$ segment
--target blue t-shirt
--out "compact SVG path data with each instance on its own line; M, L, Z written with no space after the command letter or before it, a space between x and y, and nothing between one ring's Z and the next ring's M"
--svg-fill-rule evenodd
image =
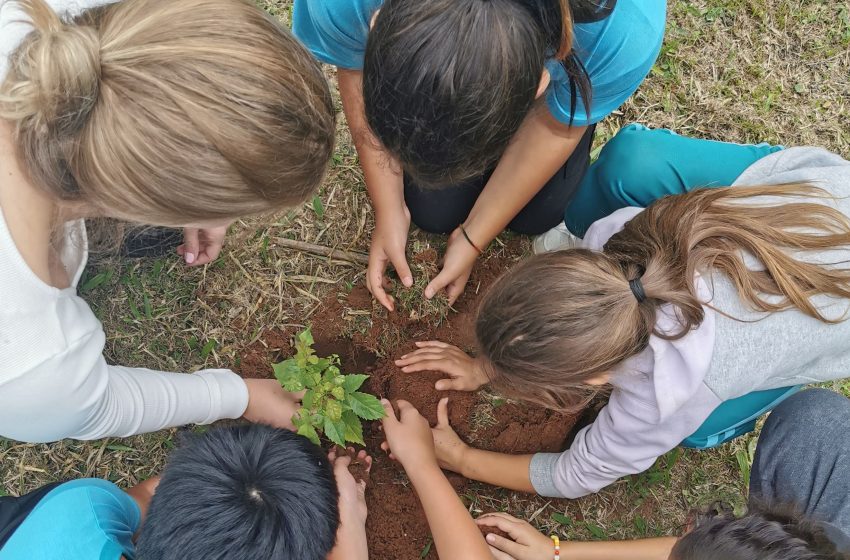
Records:
M60 485L47 494L35 507L0 550L0 560L116 560L123 556L129 560L133 560L135 556L132 538L141 523L141 513L135 500L112 483L98 479L80 479Z
M618 0L612 14L599 22L575 24L574 50L588 72L592 90L590 118L586 114L582 100L578 94L573 122L574 126L586 126L600 121L617 108L634 93L652 68L660 50L665 28L666 0ZM366 43L372 16L384 0L295 0L293 11L293 32L322 61L342 68L357 70L362 69ZM559 61L548 60L546 66L551 75L551 83L547 92L547 104L552 114L562 123L569 123L572 95L568 75Z

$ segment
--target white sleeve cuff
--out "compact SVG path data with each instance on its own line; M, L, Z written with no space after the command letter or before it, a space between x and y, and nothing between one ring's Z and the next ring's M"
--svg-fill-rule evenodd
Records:
M194 374L204 380L210 393L210 402L209 415L197 423L202 424L209 424L221 419L234 419L239 418L244 414L248 404L248 390L244 380L232 371L223 369L200 371Z

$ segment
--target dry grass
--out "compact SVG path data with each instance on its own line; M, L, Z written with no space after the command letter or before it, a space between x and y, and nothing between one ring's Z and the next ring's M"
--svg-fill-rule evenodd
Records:
M207 367L238 367L239 351L260 338L264 329L304 326L326 293L348 291L364 277L362 267L278 248L274 240L284 237L350 250L367 251L372 222L361 173L345 125L339 122L339 141L330 174L316 202L275 218L238 223L231 235L227 252L216 263L203 269L187 269L173 259L135 262L102 261L88 271L89 288L81 290L103 322L108 336L107 359L129 365L183 371ZM669 26L663 52L649 79L632 100L598 127L597 148L629 121L673 129L682 134L738 142L768 141L788 145L820 145L850 157L850 9L843 3L802 0L699 0L670 2ZM597 495L566 504L509 492L468 495L473 511L504 510L532 519L544 529L557 529L575 538L624 537L675 533L691 508L721 500L741 509L745 487L735 455L746 448L747 438L709 452L686 452L674 463L670 455L649 472L623 481ZM51 480L97 475L128 486L160 470L176 436L174 431L96 443L64 442L51 445L31 445L0 441L0 492L19 494ZM261 5L285 21L290 16L288 1L262 0Z

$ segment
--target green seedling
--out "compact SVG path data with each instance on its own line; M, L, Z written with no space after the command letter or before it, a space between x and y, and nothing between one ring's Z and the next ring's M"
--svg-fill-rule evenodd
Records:
M292 419L298 434L303 435L318 445L322 433L332 442L343 447L349 442L364 445L362 420L379 420L386 414L381 403L374 395L358 391L369 376L362 374L343 374L340 369L340 356L318 357L313 347L314 341L309 328L296 335L295 341L295 356L273 366L275 376L285 390L292 392L305 391L302 401L302 407L294 414Z

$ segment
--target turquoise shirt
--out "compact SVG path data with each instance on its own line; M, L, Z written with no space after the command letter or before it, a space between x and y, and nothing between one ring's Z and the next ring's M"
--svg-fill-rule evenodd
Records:
M111 483L100 479L82 479L63 484L52 490L41 500L0 550L0 560L116 560L123 556L128 560L133 560L135 556L132 538L141 523L141 513L135 501L127 494Z
M666 16L666 0L619 0L610 16L598 22L575 24L574 50L586 69L590 78L592 93L590 117L585 112L583 102L578 94L573 125L584 126L598 122L615 110L636 91L651 69L660 51L664 33ZM383 0L295 0L293 11L293 32L321 61L341 68L357 70L362 69L366 43L372 15L383 4ZM572 97L568 74L557 60L548 60L546 66L551 75L551 82L547 92L547 104L553 116L563 123L569 123Z

